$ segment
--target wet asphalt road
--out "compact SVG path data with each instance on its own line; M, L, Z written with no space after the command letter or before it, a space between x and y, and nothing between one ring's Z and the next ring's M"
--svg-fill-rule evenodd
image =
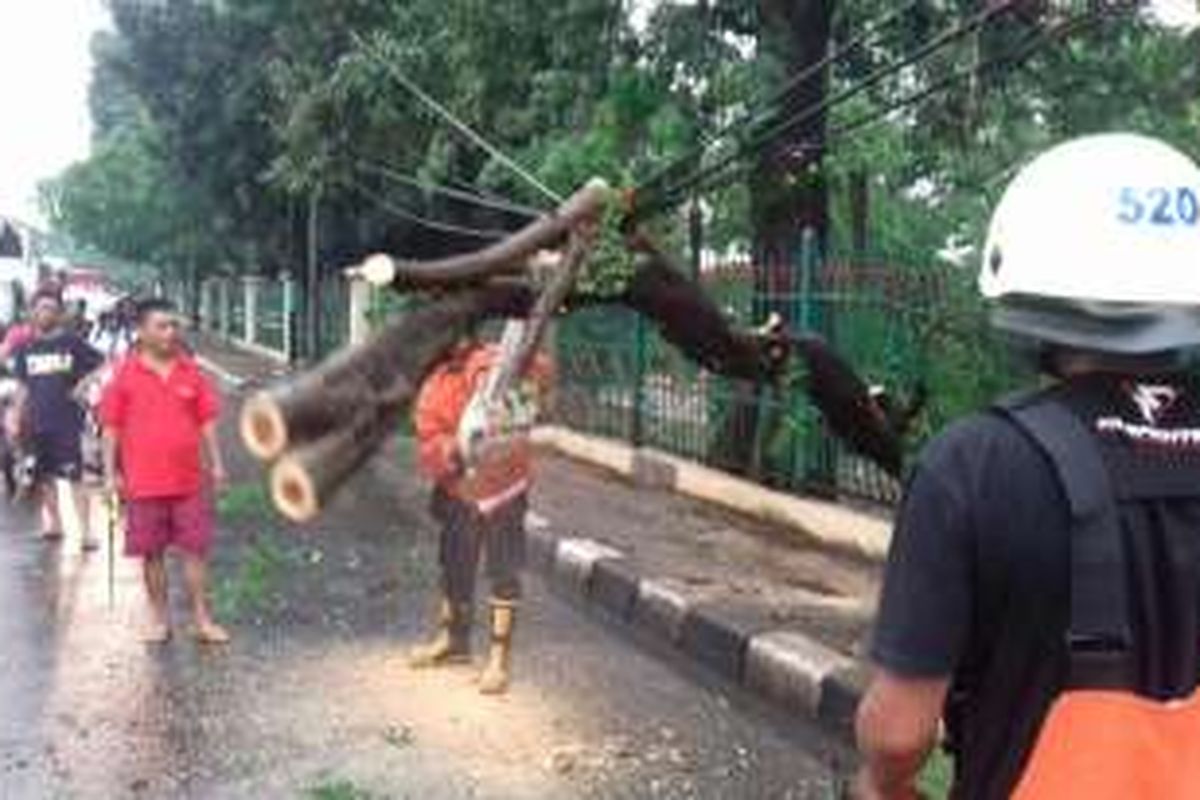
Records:
M404 649L419 637L428 606L434 542L428 521L418 507L419 486L384 486L369 474L322 520L323 527L298 535L252 509L224 520L217 567L218 593L241 598L222 605L236 641L227 650L204 650L188 639L181 613L174 642L157 649L138 642L140 597L134 565L118 558L115 602L109 607L105 552L84 557L72 542L49 547L35 540L30 512L5 506L0 517L0 798L487 798L834 798L833 767L845 752L803 721L783 719L716 682L638 644L531 580L517 638L516 684L503 699L483 699L474 692L471 668L415 673L404 666Z

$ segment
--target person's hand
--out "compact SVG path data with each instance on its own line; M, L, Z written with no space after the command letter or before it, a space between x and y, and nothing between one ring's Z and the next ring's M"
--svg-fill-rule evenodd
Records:
M104 482L104 490L107 497L111 502L115 502L119 501L122 495L123 486L121 477L116 470L108 470L105 475Z
M442 456L445 466L447 479L456 479L462 476L466 471L466 461L455 437L446 437L442 443Z
M228 475L223 464L218 463L211 466L210 471L210 475L214 491L218 493L222 493L227 489L228 483Z

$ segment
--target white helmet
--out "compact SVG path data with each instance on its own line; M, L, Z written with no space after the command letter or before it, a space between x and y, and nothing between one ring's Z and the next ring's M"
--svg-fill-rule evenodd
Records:
M992 218L978 285L984 296L1000 302L992 320L999 328L1040 341L1114 353L1154 353L1200 345L1200 169L1187 157L1157 140L1130 134L1106 134L1082 137L1050 149L1023 168L1006 190Z

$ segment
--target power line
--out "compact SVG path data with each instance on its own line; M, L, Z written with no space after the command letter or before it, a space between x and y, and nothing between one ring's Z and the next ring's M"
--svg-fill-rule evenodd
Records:
M785 101L791 93L822 70L841 59L874 38L879 31L917 6L922 0L912 0L902 6L884 14L869 23L862 32L844 45L834 48L823 57L810 64L788 79L785 84L762 101L761 105L768 109L775 104ZM710 148L722 141L727 134L738 128L752 126L769 118L767 110L757 112L749 112L738 119L727 122L708 135L701 134L701 138L707 141L676 158L660 169L642 184L643 188L653 186L679 168L696 158L702 158Z
M362 159L356 159L355 167L363 171L382 176L398 183L419 190L444 196L474 205L528 218L535 218L544 214L541 210L502 199L492 198L428 181L409 174L402 173L387 165Z
M514 160L486 139L422 89L391 61L386 58L374 45L366 44L359 35L354 34L353 41L387 71L389 75L439 116L452 127L494 158L523 180L557 205L561 205L566 199L548 187Z
M872 113L837 127L829 133L835 140L885 121L896 111L921 105L934 95L969 77L974 73L983 73L998 69L1010 71L1024 65L1033 54L1053 40L1065 38L1104 20L1110 13L1136 10L1136 3L1118 5L1113 8L1098 8L1052 23L1029 35L1012 51L995 56L979 64L959 68L946 77L926 88L912 93Z
M926 60L939 50L986 25L995 17L1010 10L1013 6L1012 2L1004 2L989 6L950 28L914 50L897 62L878 69L845 90L803 109L743 143L735 150L712 164L698 169L682 180L667 187L661 194L659 199L648 204L647 210L656 211L670 204L676 197L713 176L724 172L733 164L746 157L750 150L758 148L818 114L846 102L876 84L906 68Z
M1098 9L1074 16L1037 31L1025 38L1018 47L1007 53L998 55L979 64L959 68L941 80L925 88L908 94L862 117L837 126L826 133L826 144L888 121L897 111L918 107L952 86L968 78L973 74L1002 68L1011 70L1023 64L1038 50L1054 39L1059 39L1077 32L1090 25L1100 23L1112 10L1123 11L1134 10L1132 6L1113 9ZM747 164L735 173L741 175L750 168Z
M398 206L355 179L347 182L350 187L371 200L383 210L392 215L429 229L491 241L499 240L511 235L511 231L500 231L472 228L429 218Z

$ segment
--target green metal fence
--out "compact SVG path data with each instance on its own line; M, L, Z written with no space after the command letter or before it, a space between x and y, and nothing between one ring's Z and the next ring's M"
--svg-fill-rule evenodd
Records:
M624 309L597 308L574 314L558 325L555 347L560 377L557 412L564 424L581 430L663 450L743 474L764 484L790 491L851 496L890 504L897 498L899 485L874 465L842 447L828 432L804 391L804 370L798 369L778 385L757 387L701 371L658 335L652 326ZM969 288L973 277L947 265L907 265L867 258L819 260L811 251L794 263L762 271L745 262L707 269L701 277L707 291L740 324L758 323L772 310L781 314L793 329L822 333L869 382L881 384L901 401L923 382L931 399L917 426L913 447L946 422L1027 378L989 334L982 311Z
M257 313L255 324L255 339L258 344L270 349L282 352L285 341L284 331L288 322L285 317L285 287L283 282L278 280L263 280L258 284Z
M348 339L349 317L349 286L347 281L335 277L326 279L321 282L318 309L320 317L319 324L319 356L323 357L342 347Z
M245 334L246 296L244 283L240 280L234 279L229 282L228 286L230 309L229 334L233 338L241 340Z

